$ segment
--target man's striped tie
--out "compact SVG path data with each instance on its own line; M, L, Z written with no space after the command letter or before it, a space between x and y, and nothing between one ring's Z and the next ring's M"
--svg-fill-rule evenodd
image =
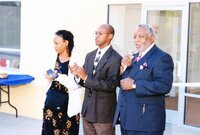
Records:
M93 76L95 74L98 63L100 59L101 53L101 52L100 50L96 56L93 67Z

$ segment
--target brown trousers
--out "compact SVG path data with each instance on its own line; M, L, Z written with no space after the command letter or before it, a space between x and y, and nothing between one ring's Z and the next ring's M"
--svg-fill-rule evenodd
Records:
M90 122L84 118L83 119L83 129L84 135L115 135L115 126L114 128L112 123L96 123Z

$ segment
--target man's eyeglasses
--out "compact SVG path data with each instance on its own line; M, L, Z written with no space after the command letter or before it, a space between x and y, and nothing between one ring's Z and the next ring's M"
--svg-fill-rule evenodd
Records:
M93 34L97 35L101 35L100 36L104 34L108 34L110 33L106 33L98 32L97 31Z

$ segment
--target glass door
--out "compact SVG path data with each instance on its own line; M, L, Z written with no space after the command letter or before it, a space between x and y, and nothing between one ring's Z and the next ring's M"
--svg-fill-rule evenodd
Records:
M187 76L187 84L185 96L186 103L184 104L186 105L185 110L185 117L184 122L187 126L188 125L196 127L200 127L200 81L200 76L199 78L200 72L200 26L200 22L199 24L200 16L200 2L189 3L189 33L190 33L188 45L188 49Z
M154 27L156 36L156 42L157 46L169 53L172 57L174 62L174 79L173 83L176 84L172 88L170 93L166 95L166 109L167 123L177 124L181 123L182 120L183 122L184 106L184 87L180 87L179 84L186 81L185 80L186 76L185 77L186 71L187 41L187 37L185 33L187 33L187 21L184 20L189 20L185 17L187 16L187 11L186 13L187 8L183 6L175 6L177 7L172 6L168 6L164 7L160 6L151 6L147 7L144 7L144 23L148 23L152 25Z

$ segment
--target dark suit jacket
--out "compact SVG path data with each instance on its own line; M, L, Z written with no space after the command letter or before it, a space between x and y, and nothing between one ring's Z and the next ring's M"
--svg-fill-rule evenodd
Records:
M82 108L82 116L86 118L88 121L102 123L102 122L107 123L112 123L113 121L115 111L116 107L116 87L118 86L119 80L119 70L121 62L121 58L122 58L111 46L105 53L100 60L97 66L97 68L95 74L96 75L92 75L94 61L97 50L97 49L87 54L85 60L84 67L88 76L84 84L85 90L85 95Z
M127 130L138 131L164 131L165 127L165 94L169 93L171 89L173 80L173 61L170 55L166 53L161 50L155 45L154 47L150 49L145 56L141 58L139 62L135 63L136 54L130 66L126 70L123 75L123 78L127 78L127 76L133 78L136 82L136 89L129 91L123 91L123 89L120 89L119 97L117 106L114 120L114 124L116 124L118 118L120 117L120 122L122 127ZM148 65L145 67L144 62Z

